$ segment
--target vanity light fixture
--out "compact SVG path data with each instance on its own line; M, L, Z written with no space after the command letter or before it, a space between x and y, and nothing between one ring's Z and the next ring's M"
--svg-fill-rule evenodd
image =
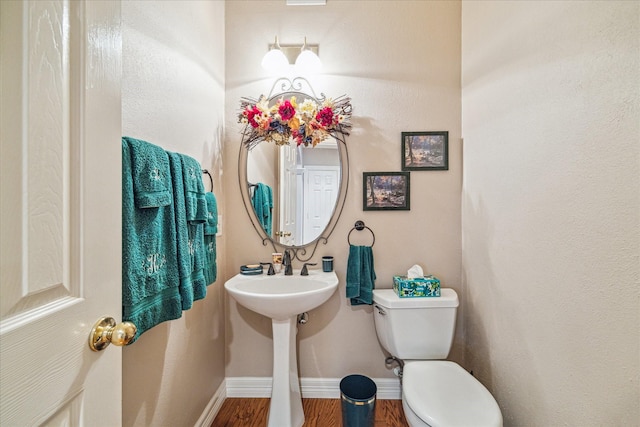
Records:
M275 43L269 45L269 50L265 55L262 61L263 68L270 72L284 74L287 70L291 68L290 65L295 65L295 70L297 74L308 74L317 73L320 69L322 64L318 55L319 45L315 44L307 44L305 36L303 44L280 44L276 35Z

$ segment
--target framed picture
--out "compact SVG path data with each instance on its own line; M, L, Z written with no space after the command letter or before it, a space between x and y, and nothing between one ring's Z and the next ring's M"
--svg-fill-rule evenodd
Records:
M410 210L410 172L363 172L363 210Z
M417 171L432 170L448 170L448 131L438 131L434 132L402 132L402 170L413 170Z

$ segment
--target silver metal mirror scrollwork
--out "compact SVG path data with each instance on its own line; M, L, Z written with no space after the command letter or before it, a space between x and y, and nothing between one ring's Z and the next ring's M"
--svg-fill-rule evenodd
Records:
M258 99L242 98L239 120L244 125L238 163L238 176L243 203L254 228L262 239L265 246L270 242L276 252L279 247L291 250L296 259L306 261L312 258L320 242L326 244L341 215L348 187L349 165L346 138L349 134L352 107L348 97L326 98L324 94L316 95L308 81L303 78L288 79L282 78L275 82L268 96L262 96Z

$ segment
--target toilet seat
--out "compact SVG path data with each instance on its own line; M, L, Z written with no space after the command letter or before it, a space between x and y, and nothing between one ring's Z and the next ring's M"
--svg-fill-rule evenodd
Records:
M413 412L428 425L432 427L467 427L471 426L482 427L502 427L502 418L500 410L494 398L482 384L456 363L447 361L407 361L404 366L402 387L403 399Z

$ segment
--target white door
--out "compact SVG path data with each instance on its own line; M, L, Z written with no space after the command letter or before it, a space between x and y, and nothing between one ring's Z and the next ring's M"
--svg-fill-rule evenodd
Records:
M329 222L334 210L337 198L338 190L338 180L340 175L340 171L338 167L322 167L308 166L305 168L304 205L303 211L304 219L304 241L309 242L315 240L324 230Z
M102 352L92 352L88 346L88 336L94 322L101 316L112 316L119 321L121 314L121 142L120 94L121 59L120 3L107 1L34 0L30 1L0 1L1 93L0 135L1 141L0 292L0 426L62 425L69 426L117 426L121 424L121 349L113 346Z
M296 240L295 232L296 230L297 183L296 166L296 153L297 149L295 145L283 145L279 147L279 169L278 210L279 215L278 224L279 228L275 230L275 235L279 237L279 242L284 245L294 245Z

